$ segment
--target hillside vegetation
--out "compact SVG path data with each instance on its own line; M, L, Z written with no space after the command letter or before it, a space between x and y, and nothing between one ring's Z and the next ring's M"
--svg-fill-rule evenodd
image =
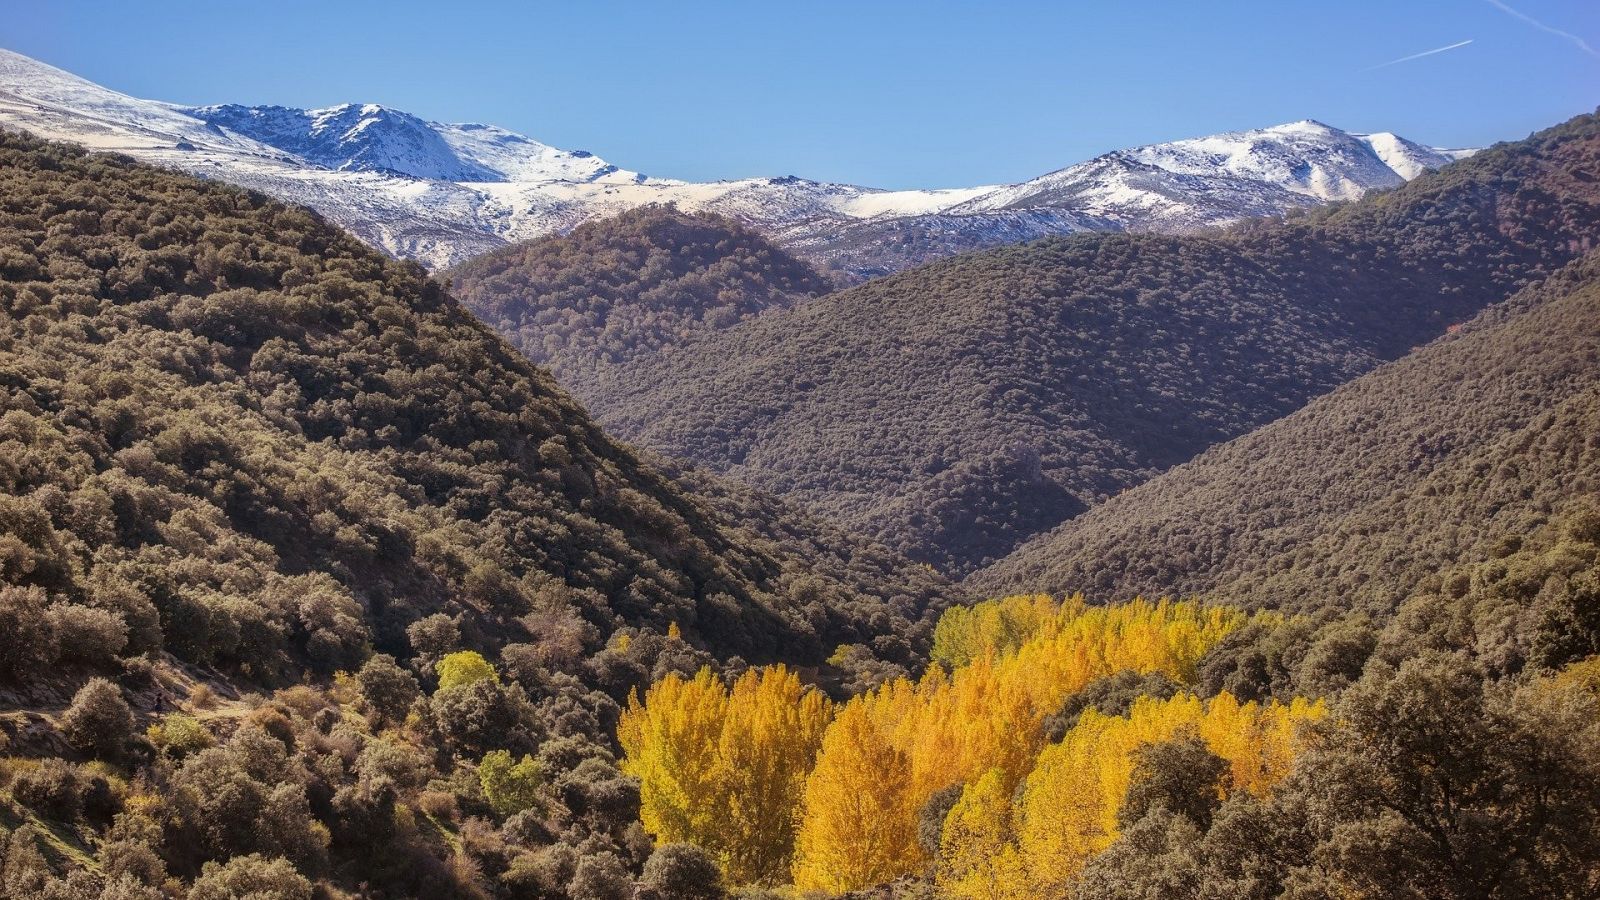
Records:
M1509 559L1499 576L1469 567L1451 572L1472 588L1413 598L1402 615L1379 626L1363 616L1292 616L1195 603L1144 602L1087 607L1080 598L1011 597L944 614L935 655L948 663L917 682L896 680L841 704L831 703L780 667L747 673L730 685L710 674L667 676L629 706L619 726L624 770L641 779L641 822L657 836L714 849L729 883L792 884L804 894L955 900L1205 898L1588 898L1600 887L1600 762L1591 749L1600 727L1600 630L1538 616L1507 617L1507 600L1535 584L1600 583L1600 508L1592 505L1526 537L1538 554Z
M1146 898L1589 898L1600 885L1600 551L1600 252L1593 252L1429 346L1091 511L1009 563L969 580L997 595L1012 584L1061 585L1081 576L1108 605L1021 595L946 611L935 628L930 671L833 704L777 668L747 674L729 686L711 676L666 675L621 717L622 769L641 778L641 820L651 832L718 850L725 877L863 898L1142 900ZM788 714L784 742L756 726ZM1212 596L1180 602L1137 599L1199 591ZM707 753L689 753L694 735L717 734Z
M587 403L604 425L632 440L783 494L948 572L963 573L1004 555L1027 539L1216 444L1293 411L1312 398L1426 342L1587 251L1600 235L1600 119L1587 115L1518 143L1502 145L1395 190L1345 207L1207 236L1095 235L1058 239L945 261L764 315L665 353L625 363L599 385Z
M1218 448L1091 511L970 579L981 590L1023 585L1043 590L1082 589L1108 598L1160 593L1217 595L1241 604L1313 610L1334 607L1386 612L1449 565L1505 555L1519 540L1575 500L1600 494L1600 254L1591 254L1443 339L1307 405L1305 409Z
M583 224L567 235L542 238L486 253L448 271L445 276L461 303L502 334L532 361L549 368L562 384L586 401L597 378L614 365L647 358L697 335L725 329L768 310L786 308L831 289L829 281L758 234L726 218L710 214L685 214L664 206L649 206Z
M932 573L772 501L688 470L670 476L606 436L547 376L467 313L416 265L390 262L311 214L248 192L7 134L0 141L0 752L0 839L5 897L311 896L311 883L373 895L482 897L490 889L529 896L570 883L630 887L653 848L636 826L637 787L614 767L614 725L629 691L667 673L781 660L850 681L918 667L936 614L954 593Z

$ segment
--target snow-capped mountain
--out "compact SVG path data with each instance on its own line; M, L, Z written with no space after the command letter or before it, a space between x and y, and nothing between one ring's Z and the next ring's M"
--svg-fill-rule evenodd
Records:
M451 125L427 122L408 113L372 104L346 104L312 111L273 106L250 107L231 104L183 109L186 113L207 123L285 151L325 168L341 171L373 171L414 178L455 182L556 181L591 182L604 179L613 183L637 181L643 176L623 171L586 152L560 150L506 130L481 124Z
M584 151L567 151L491 125L437 123L378 105L347 104L314 110L232 104L190 107L133 98L19 54L0 49L0 124L224 181L312 207L370 243L396 256L440 269L506 243L569 229L586 220L655 202L720 213L748 223L803 256L858 276L878 275L960 251L1083 230L1193 230L1326 202L1354 199L1370 189L1391 187L1472 151L1437 150L1388 134L1358 135L1310 121L1117 151L1019 184L936 190L893 191L788 177L694 183L648 176L621 168Z
M1387 133L1365 135L1348 133L1315 121L1308 120L1256 130L1221 134L1118 151L1015 185L1006 186L944 211L955 215L1042 208L1069 208L1137 228L1172 231L1219 225L1245 217L1268 215L1322 202L1355 200L1371 189L1392 187L1472 152L1428 148Z

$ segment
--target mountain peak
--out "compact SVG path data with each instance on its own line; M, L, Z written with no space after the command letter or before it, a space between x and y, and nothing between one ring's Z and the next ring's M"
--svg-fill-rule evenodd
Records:
M568 230L583 222L652 203L674 203L685 211L720 213L761 231L806 260L866 278L968 250L1085 230L1191 231L1332 201L1349 201L1374 188L1390 188L1463 154L1433 150L1389 135L1355 136L1314 119L1121 150L1016 185L892 191L790 176L693 183L643 176L584 151L567 151L490 124L437 122L376 103L342 103L314 109L230 104L188 107L129 97L8 51L0 59L0 123L241 185L314 208L391 254L443 268L504 244Z
M232 104L188 108L184 111L211 125L227 129L291 153L321 167L335 170L381 172L441 181L498 181L503 174L457 153L429 123L413 115L374 104L346 103L310 110L276 106L248 106Z
M1268 131L1293 131L1310 132L1322 134L1331 133L1345 133L1343 130L1311 118L1307 118L1264 129Z

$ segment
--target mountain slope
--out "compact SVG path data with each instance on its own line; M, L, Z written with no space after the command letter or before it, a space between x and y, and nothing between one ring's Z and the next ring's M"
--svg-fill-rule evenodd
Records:
M925 614L951 596L947 585L878 549L770 503L761 512L774 522L741 523L728 516L740 503L717 498L717 512L604 434L550 379L464 311L415 265L388 261L303 209L129 162L0 134L0 382L6 413L0 420L1 585L42 590L54 602L105 607L130 629L133 653L164 647L184 661L219 666L247 680L270 683L306 666L350 668L370 642L404 659L414 654L404 631L417 620L440 612L453 616L472 647L579 632L589 654L620 628L681 629L686 639L717 655L818 663L836 646L894 633L917 641ZM623 692L621 683L598 671L585 676ZM801 552L833 560L816 573Z
M1255 606L1390 609L1437 572L1515 550L1506 540L1532 533L1571 503L1600 495L1600 254L1592 254L1444 338L1308 404L1306 408L1198 457L1036 540L970 580L980 590L1084 590L1109 599L1140 594L1208 594Z
M585 401L601 371L683 343L696 335L726 328L769 310L785 308L828 291L833 285L810 268L749 230L721 217L683 214L665 207L646 207L585 224L569 234L544 238L482 255L445 273L454 293L468 309L507 338L533 362L549 368L563 386Z
M892 191L785 176L694 184L627 171L583 151L561 150L491 125L431 123L404 112L371 104L346 104L315 110L229 104L186 108L128 97L21 55L0 49L0 124L245 186L309 206L390 254L442 269L495 247L573 228L582 222L650 204L674 204L685 211L721 214L755 228L799 256L860 279L966 251L1081 230L1188 231L1291 210L1394 185L1466 152L1431 150L1388 134L1355 136L1312 121L1121 151L1018 185Z
M588 404L602 422L633 440L792 497L948 571L961 572L1003 555L1036 531L1066 519L1208 447L1290 412L1309 399L1406 352L1572 259L1600 237L1600 192L1593 174L1600 149L1600 121L1588 115L1519 143L1498 147L1385 194L1302 218L1205 236L1085 235L947 260L770 314L611 374Z

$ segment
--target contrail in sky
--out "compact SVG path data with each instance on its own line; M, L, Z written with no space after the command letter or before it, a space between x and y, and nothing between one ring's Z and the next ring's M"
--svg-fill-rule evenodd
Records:
M1456 43L1410 55L1369 67L1365 71L1370 71L1387 67L1459 48L1472 43L1474 39L1468 39ZM1490 3L1496 0L1489 0Z
M1572 42L1582 51L1592 56L1600 58L1600 52L1578 35L1552 27L1508 5L1500 0L1485 0L1490 4L1500 10L1540 30L1563 38Z

